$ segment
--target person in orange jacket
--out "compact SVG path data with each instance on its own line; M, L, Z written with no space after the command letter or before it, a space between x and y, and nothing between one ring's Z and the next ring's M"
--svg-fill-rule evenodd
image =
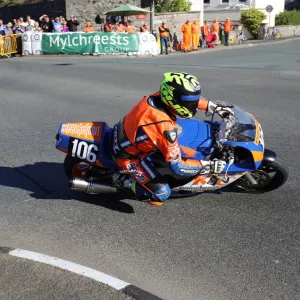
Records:
M198 49L200 37L200 26L198 21L196 19L191 26L192 40L192 45L193 51L197 51Z
M131 20L126 21L128 22L127 31L128 34L131 34L135 32L136 31L136 27L132 24Z
M140 32L150 32L150 28L147 23L146 21L141 27L140 25Z
M88 33L95 32L95 30L93 26L91 25L91 21L89 20L86 21L86 25L84 31L84 32Z
M209 33L210 35L210 29L208 23L207 25L207 21L204 21L203 28L203 39L204 41L206 37Z
M226 18L226 22L225 20L223 27L224 26L225 43L225 46L229 46L229 36L230 32L233 28L233 25L229 18Z
M191 31L191 25L189 20L187 20L186 23L183 24L181 29L183 33L183 51L186 52L190 51L191 41L192 34Z
M213 23L211 25L211 33L216 35L217 38L216 43L218 43L219 39L219 35L220 27L217 19L214 19Z
M113 30L113 26L110 20L106 20L108 21L104 24L104 32L112 32Z
M232 105L224 102L211 101L201 97L201 87L197 78L191 74L179 72L164 73L164 78L161 83L159 92L143 97L141 101L133 107L131 111L115 125L112 131L111 150L112 155L120 170L113 177L115 186L125 191L131 191L138 200L148 200L150 204L160 206L167 200L171 193L170 187L166 180L159 174L150 159L147 159L152 152L160 153L170 169L175 175L187 178L200 174L222 173L227 163L220 159L208 160L210 159L199 160L183 159L178 141L178 133L176 125L176 117L190 119L196 114L198 109L205 111L209 114L216 112L223 118L233 114Z
M127 28L125 27L121 21L120 21L118 25L116 26L117 28L117 32L119 33L123 33L127 32Z

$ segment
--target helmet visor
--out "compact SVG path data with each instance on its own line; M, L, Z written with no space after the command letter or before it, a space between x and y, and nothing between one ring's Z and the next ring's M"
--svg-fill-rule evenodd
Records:
M188 96L182 96L180 101L179 105L184 107L190 111L193 115L193 116L195 115L197 111L200 98L200 95L192 95Z

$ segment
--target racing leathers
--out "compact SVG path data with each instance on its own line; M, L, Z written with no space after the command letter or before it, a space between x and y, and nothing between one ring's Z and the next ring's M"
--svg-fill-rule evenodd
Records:
M158 150L164 157L169 167L176 175L183 176L194 176L198 173L207 174L211 172L218 173L222 172L226 162L218 161L199 161L182 158L177 136L176 117L164 106L160 100L160 92L147 96L145 96L121 121L114 126L112 136L112 154L121 171L125 173L130 173L134 178L136 185L136 194L141 193L147 194L154 201L164 201L170 196L171 192L170 188L167 182L163 182L162 178L156 171L152 163L147 157L151 153ZM221 116L223 112L218 105L208 100L201 98L199 102L198 109L212 113L216 110ZM224 112L228 111L224 108Z

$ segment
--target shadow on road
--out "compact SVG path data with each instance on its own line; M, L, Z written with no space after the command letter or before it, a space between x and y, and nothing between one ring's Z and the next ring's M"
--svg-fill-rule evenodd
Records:
M36 199L56 200L75 200L101 206L106 208L124 213L134 213L134 208L130 205L119 200L126 199L119 194L112 194L90 195L78 192L74 192L69 189L67 185L67 177L64 175L63 164L59 163L43 162L37 162L39 163L25 165L20 167L0 167L0 186L10 187L30 191L30 196Z

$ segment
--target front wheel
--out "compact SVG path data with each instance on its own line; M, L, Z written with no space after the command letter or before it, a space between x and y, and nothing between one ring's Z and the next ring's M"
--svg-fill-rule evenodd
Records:
M235 190L245 193L262 193L269 192L278 188L286 182L288 178L288 170L284 164L278 160L271 162L266 162L264 161L258 170L250 173L257 183L253 184L244 176L234 182L230 186Z

